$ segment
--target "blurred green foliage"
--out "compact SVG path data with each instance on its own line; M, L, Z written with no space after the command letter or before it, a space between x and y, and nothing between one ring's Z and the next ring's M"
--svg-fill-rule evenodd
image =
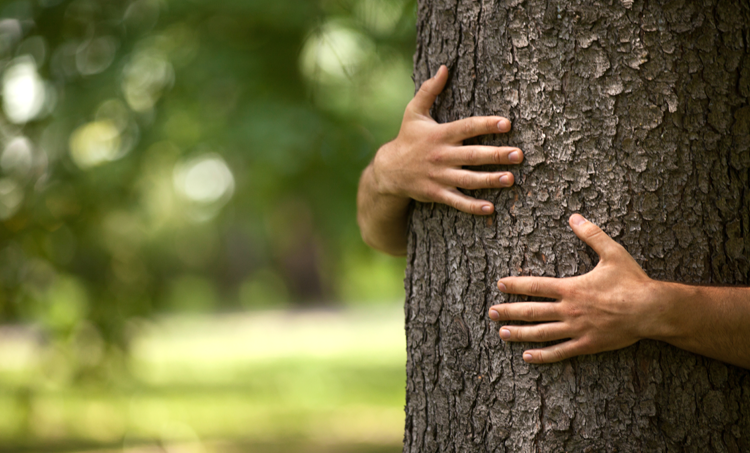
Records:
M75 451L88 445L123 451L285 451L357 451L397 451L403 422L404 338L401 312L403 260L379 255L362 244L355 220L357 179L379 145L396 135L404 107L412 95L411 61L414 45L415 0L0 0L0 392L0 451ZM211 439L226 439L233 445L213 445ZM349 306L349 311L330 310L331 305ZM364 309L378 303L392 306Z
M357 178L380 144L395 136L405 104L412 96L411 60L414 44L415 0L128 0L20 0L0 5L0 64L3 79L0 133L0 315L5 322L33 322L63 343L126 344L128 321L164 312L210 312L338 301L371 303L402 298L403 261L377 255L362 245L355 222Z

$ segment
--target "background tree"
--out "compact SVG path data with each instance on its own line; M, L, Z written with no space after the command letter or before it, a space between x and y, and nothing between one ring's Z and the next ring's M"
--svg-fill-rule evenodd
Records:
M399 326L388 318L368 317L374 324L388 322L391 341L375 330L381 345L393 345L394 356L336 362L325 347L341 350L335 342L320 348L326 364L301 353L293 361L280 355L274 334L295 324L279 323L260 340L230 338L233 328L203 329L206 337L246 351L245 343L274 346L272 360L259 366L237 355L234 373L207 356L185 361L200 370L194 375L157 357L160 369L174 366L174 380L146 384L149 364L140 360L145 338L162 330L162 321L195 317L210 326L228 319L252 319L272 308L281 317L285 307L308 310L323 304L337 308L378 302L386 313L401 304L404 260L381 256L361 243L354 217L357 178L376 148L397 131L404 106L412 96L415 0L4 0L0 2L0 408L0 449L44 451L127 448L125 444L164 443L170 429L163 413L148 419L148 410L127 401L159 399L180 422L193 427L177 437L191 442L198 437L262 438L293 442L314 423L317 439L328 437L321 425L337 416L325 402L363 407L368 427L362 436L400 447L403 365L399 350ZM350 433L364 412L354 409L336 429ZM152 344L167 344L169 358L179 360L180 345L160 337ZM325 332L336 332L330 321L304 316ZM385 417L367 415L369 403L386 407ZM191 421L219 409L212 423ZM305 398L293 397L285 388L305 388ZM265 424L241 421L256 414ZM297 447L277 446L267 448L297 452ZM310 332L309 348L321 335ZM266 451L249 447L237 451Z
M123 344L126 321L166 312L213 312L354 299L398 299L399 261L377 258L361 243L354 219L357 176L373 150L393 133L410 93L409 58L413 50L413 2L407 0L286 3L135 0L19 0L0 3L0 76L3 85L0 136L0 319L6 322L40 322L66 339L80 322L102 339ZM381 275L372 286L362 276Z
M750 283L750 203L748 199L750 146L750 6L742 2L540 1L484 2L424 0L419 4L414 77L418 85L446 63L453 75L433 111L439 123L475 115L503 115L513 120L513 133L486 142L519 146L526 157L517 174L514 189L474 193L495 203L496 213L492 218L472 217L445 206L416 204L411 221L406 275L407 385L405 452L460 451L596 451L611 447L621 451L663 451L690 450L741 451L750 449L750 373L649 340L625 349L544 366L528 365L521 359L525 344L503 344L486 314L490 305L508 300L495 289L495 281L507 275L571 276L592 270L598 257L570 232L566 219L578 211L622 243L653 279L725 285Z

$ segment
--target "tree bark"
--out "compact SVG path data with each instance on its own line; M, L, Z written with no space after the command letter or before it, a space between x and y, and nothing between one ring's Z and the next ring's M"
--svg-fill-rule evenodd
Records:
M432 114L440 123L476 115L503 115L512 120L513 133L481 139L485 143L518 145L526 155L521 167L506 167L517 176L514 189L474 191L472 195L495 202L496 214L490 218L467 215L442 205L416 203L411 219L406 280L407 394L404 452L671 451L750 451L750 372L652 341L642 341L625 349L543 366L523 363L522 352L529 344L504 344L486 313L492 304L520 300L497 292L496 280L507 275L574 276L591 270L599 258L569 231L567 217L578 211L621 243L652 278L692 283L727 285L750 283L750 7L747 1L692 1L419 0L414 74L417 87L445 63L452 75Z

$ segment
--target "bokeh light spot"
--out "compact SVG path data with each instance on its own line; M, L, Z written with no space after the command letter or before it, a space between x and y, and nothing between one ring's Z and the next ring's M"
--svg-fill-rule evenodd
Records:
M22 33L21 25L19 21L15 19L4 19L0 21L0 55L10 53L11 49L17 44L21 37Z
M132 109L138 112L145 112L151 109L161 96L163 92L173 81L173 69L170 63L159 52L151 51L140 51L135 54L124 69L124 75L122 85L127 103Z
M392 32L400 20L404 10L404 0L360 0L355 7L355 14L369 30L379 34L384 35Z
M348 81L356 73L372 54L374 50L374 44L370 38L356 30L338 22L331 21L309 36L301 52L300 61L302 71L310 80L326 83L339 83Z
M114 60L118 42L115 39L109 36L95 38L84 43L77 49L76 56L76 66L79 72L83 75L91 75L100 73L107 69Z
M48 51L45 39L41 36L32 36L21 42L16 50L16 55L27 55L31 56L39 67L43 66L43 65L46 60Z
M156 25L159 15L159 4L158 0L136 0L129 5L124 15L124 23L130 28L140 30L142 31L151 29Z
M8 142L0 158L0 165L4 172L14 174L21 177L26 176L31 169L33 162L33 146L30 140L25 137L21 136L14 138Z
M71 134L70 141L70 153L73 160L79 168L85 169L97 166L116 159L120 154L120 134L115 124L110 120L103 120L88 123L78 128Z
M10 218L17 212L20 207L24 197L24 192L17 182L10 178L2 178L0 181L0 220L4 220Z
M10 121L17 124L25 123L37 117L42 111L45 105L46 89L45 84L37 72L35 60L27 55L16 59L5 71L3 77L3 110Z
M234 178L225 161L218 155L212 153L195 158L178 166L175 171L174 182L177 192L190 201L202 204L213 204L231 196L234 188Z

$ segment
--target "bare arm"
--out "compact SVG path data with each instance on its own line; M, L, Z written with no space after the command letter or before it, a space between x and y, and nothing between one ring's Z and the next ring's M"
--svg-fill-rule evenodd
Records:
M372 162L364 171L360 179L357 202L358 206L358 221L363 239L369 246L395 256L405 255L407 243L407 221L408 209L411 198L388 194L380 191L374 175Z
M718 287L703 287L651 280L625 249L604 233L600 228L576 214L570 217L570 224L576 234L599 254L600 260L595 269L585 275L561 279L537 277L506 277L497 282L502 292L557 299L557 302L523 302L502 304L491 307L489 314L494 321L510 320L539 322L531 325L505 325L500 330L500 337L507 341L541 342L568 339L564 342L544 348L524 351L524 360L533 363L555 362L575 356L623 348L643 339L661 340L683 349L745 368L750 368L750 288Z
M750 288L692 286L673 283L659 282L670 309L664 328L659 332L655 332L654 339L660 339L680 348L742 367L750 370Z
M408 209L411 200L443 203L470 214L487 215L495 211L492 203L467 196L457 189L503 188L513 185L513 175L508 172L480 172L468 170L461 167L491 164L516 164L522 162L523 154L518 148L470 145L462 146L463 140L480 135L501 133L510 131L510 121L501 117L474 117L440 125L430 117L429 110L447 82L448 70L442 65L437 74L425 82L406 108L400 131L396 139L382 146L371 163L364 171L360 180L357 199L359 224L363 240L372 247L393 255L403 255L406 251L406 232Z

